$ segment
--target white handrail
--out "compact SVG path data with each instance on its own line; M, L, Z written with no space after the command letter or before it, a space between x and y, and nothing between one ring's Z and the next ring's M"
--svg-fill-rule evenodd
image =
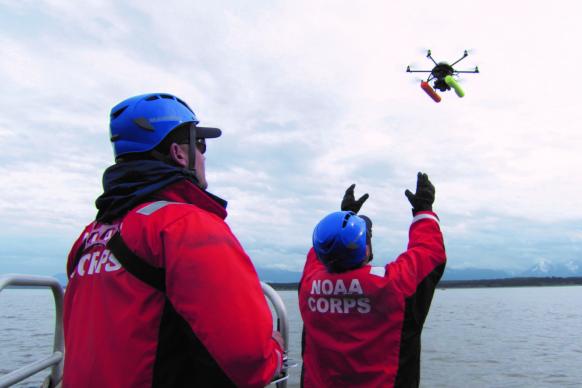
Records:
M266 282L261 282L262 289L264 294L274 307L277 318L277 329L282 335L284 342L284 349L286 355L288 351L289 337L289 325L287 311L285 306L279 294L270 286ZM283 372L284 378L277 380L276 384L277 388L287 388L288 369L284 366Z
M51 377L51 386L55 386L62 378L63 368L64 341L63 324L63 304L64 294L63 289L59 282L55 278L44 276L25 275L13 274L8 274L4 275L0 275L0 293L6 286L33 287L48 287L52 290L55 302L56 312L53 354L46 358L39 360L0 377L0 388L3 388L19 382L37 373L48 367L52 366Z
M55 278L42 276L11 274L0 275L0 292L8 286L33 287L47 287L51 288L55 299L56 315L53 354L46 358L34 362L0 377L0 388L8 387L21 381L51 366L52 366L51 377L51 386L55 386L62 379L64 354L63 311L63 304L64 294L63 289L59 282ZM288 353L289 333L289 325L287 311L283 302L280 296L272 287L265 283L261 282L262 289L265 296L271 303L274 308L277 318L277 328L283 337L284 343L284 352ZM284 368L284 377L276 382L277 388L287 388L288 371Z

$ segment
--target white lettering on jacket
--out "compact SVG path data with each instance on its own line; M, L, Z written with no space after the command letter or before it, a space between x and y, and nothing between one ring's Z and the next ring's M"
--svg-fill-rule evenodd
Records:
M307 299L308 307L310 311L326 314L328 313L335 314L348 314L354 312L362 314L368 314L371 310L371 303L369 298L363 296L364 292L358 279L351 279L349 287L347 289L343 279L337 279L333 281L329 279L319 280L313 280L310 295L314 295Z
M103 270L106 272L111 272L119 270L122 267L113 254L107 249L86 254L81 257L77 266L76 271L72 272L71 278L77 274L81 276L98 274Z
M93 252L84 254L79 260L77 267L71 274L72 279L75 275L82 276L86 276L98 274L104 272L112 272L121 269L122 267L112 253L106 247L108 242L117 230L121 227L117 224L111 225L104 225L95 224L90 231L86 232L83 238L84 250Z
M363 291L358 279L351 279L349 289L347 289L343 280L344 279L339 279L335 280L335 285L332 280L328 279L322 280L319 279L312 282L311 295L321 295L322 293L325 295L341 295L356 294L363 295Z

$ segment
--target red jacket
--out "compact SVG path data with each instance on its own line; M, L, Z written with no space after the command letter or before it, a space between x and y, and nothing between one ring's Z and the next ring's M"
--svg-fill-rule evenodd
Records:
M313 248L309 251L299 289L299 305L304 324L303 365L302 380L304 387L413 387L419 385L420 351L420 335L437 284L444 270L446 259L443 240L436 215L431 212L419 212L413 220L410 230L408 250L400 255L397 260L383 267L373 267L368 265L342 273L328 273L325 267L317 258Z
M65 295L64 320L66 352L63 387L131 387L216 386L263 387L278 373L282 363L282 350L272 337L273 324L272 317L253 264L225 222L226 210L191 183L185 180L169 186L156 195L159 201L145 203L136 207L112 225L94 222L87 226L72 248L68 262L69 283ZM127 272L104 245L119 228L123 239L131 251L155 267L165 269L166 292L160 292ZM75 266L75 255L80 248L82 255Z

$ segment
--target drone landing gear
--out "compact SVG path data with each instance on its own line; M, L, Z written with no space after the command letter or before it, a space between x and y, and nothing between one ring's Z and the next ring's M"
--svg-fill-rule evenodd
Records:
M430 85L428 82L424 81L422 82L421 83L421 87L435 102L439 103L441 100L441 98Z

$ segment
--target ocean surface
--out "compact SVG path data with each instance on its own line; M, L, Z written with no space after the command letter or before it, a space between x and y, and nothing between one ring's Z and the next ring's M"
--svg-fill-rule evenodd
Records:
M422 340L421 387L582 387L582 286L557 287L458 289L437 290L424 330ZM0 375L51 354L55 319L52 295L49 290L39 289L16 290L10 289L0 292ZM301 318L298 311L296 291L279 291L287 307L290 320L290 357L300 361ZM17 385L19 387L38 387L50 371L46 370ZM291 370L290 387L299 384L300 365Z

